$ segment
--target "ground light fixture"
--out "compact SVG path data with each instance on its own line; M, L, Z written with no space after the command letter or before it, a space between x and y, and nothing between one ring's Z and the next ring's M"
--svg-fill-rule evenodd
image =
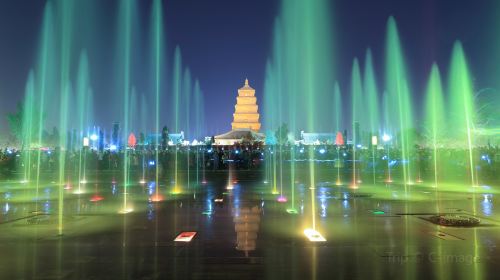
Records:
M90 202L98 202L104 200L104 197L96 194L97 195L93 195L90 199Z
M281 195L277 198L277 200L279 203L283 203L287 202L287 198L285 196Z
M118 213L121 214L127 214L133 212L133 209L131 208L125 208L121 209Z
M160 194L155 194L151 196L150 199L151 202L160 202L164 200L164 197Z
M174 195L181 194L181 188L177 186L175 187L174 188L171 193L172 194Z
M179 235L178 234L174 240L176 242L191 242L193 238L194 238L197 233L198 232L181 232Z
M288 208L287 210L286 208L286 212L289 214L298 214L298 211L296 209L292 208Z
M307 229L303 231L305 232L304 233L311 243L312 242L325 242L326 240L319 232L313 229Z

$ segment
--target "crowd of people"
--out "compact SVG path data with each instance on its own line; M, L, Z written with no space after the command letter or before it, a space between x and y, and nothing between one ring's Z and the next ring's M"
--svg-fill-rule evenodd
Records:
M454 171L470 169L469 156L469 151L465 149L442 148L435 151L428 148L416 147L403 159L401 149L393 147L386 147L382 149L368 147L355 149L351 146L320 145L310 146L297 146L293 145L275 146L221 146L201 145L199 146L175 146L159 150L157 155L155 149L133 149L113 151L109 150L100 151L92 149L72 150L64 153L65 170L74 171L84 166L88 170L98 170L102 171L123 170L125 159L130 170L149 170L158 168L162 170L172 170L176 164L179 169L195 168L202 168L206 170L223 170L229 167L248 170L259 169L268 161L276 161L286 164L292 162L301 162L313 160L325 166L333 166L348 170L356 163L356 168L361 172L368 173L372 172L374 166L380 171L390 168L395 172L406 164L411 163L412 168L422 176L430 176L434 171L435 162L437 163L441 176L445 177L449 174L456 175ZM57 172L61 161L59 149L54 149L23 151L11 149L0 150L0 175L6 177L24 172L29 168L36 171L39 166L41 172ZM492 146L475 147L472 151L475 171L483 178L495 179L500 170L500 148ZM433 161L436 153L437 161Z

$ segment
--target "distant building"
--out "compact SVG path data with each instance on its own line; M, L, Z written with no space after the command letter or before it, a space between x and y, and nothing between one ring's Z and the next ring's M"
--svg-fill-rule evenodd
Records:
M168 139L169 145L179 144L183 144L184 140L184 132L182 131L179 133L169 133L168 135ZM156 138L161 144L162 137L161 133L152 133L147 136L146 140L145 145L155 145L156 143Z
M258 133L260 129L261 125L259 120L260 116L258 110L257 100L255 96L255 90L249 84L248 79L246 79L245 84L242 88L238 89L237 101L235 107L235 112L233 115L232 130L223 134L215 136L215 145L235 145L233 144L246 141L251 142L264 140L264 135Z
M215 145L233 145L238 143L247 142L263 142L265 137L261 133L257 133L252 130L248 129L236 129L220 135L215 136Z
M310 145L331 144L335 144L336 142L337 137L337 133L307 133L303 131L301 131L301 138L299 142L304 145Z

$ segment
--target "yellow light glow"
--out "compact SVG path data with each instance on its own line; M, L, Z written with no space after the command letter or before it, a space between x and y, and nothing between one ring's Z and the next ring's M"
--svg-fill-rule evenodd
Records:
M308 229L304 230L304 233L309 240L309 241L314 242L325 242L326 240L319 232L313 229Z
M125 209L121 209L118 213L123 214L127 214L133 212L133 209L131 208L123 208Z

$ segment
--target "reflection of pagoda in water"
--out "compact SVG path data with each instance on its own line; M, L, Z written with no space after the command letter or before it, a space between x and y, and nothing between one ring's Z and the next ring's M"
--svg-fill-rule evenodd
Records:
M255 96L255 90L250 86L247 78L243 87L238 90L237 102L235 106L235 112L233 115L232 130L224 134L215 136L215 145L232 145L244 141L263 141L264 136L258 132L260 129L261 125L259 121L260 116L258 110L257 100Z

